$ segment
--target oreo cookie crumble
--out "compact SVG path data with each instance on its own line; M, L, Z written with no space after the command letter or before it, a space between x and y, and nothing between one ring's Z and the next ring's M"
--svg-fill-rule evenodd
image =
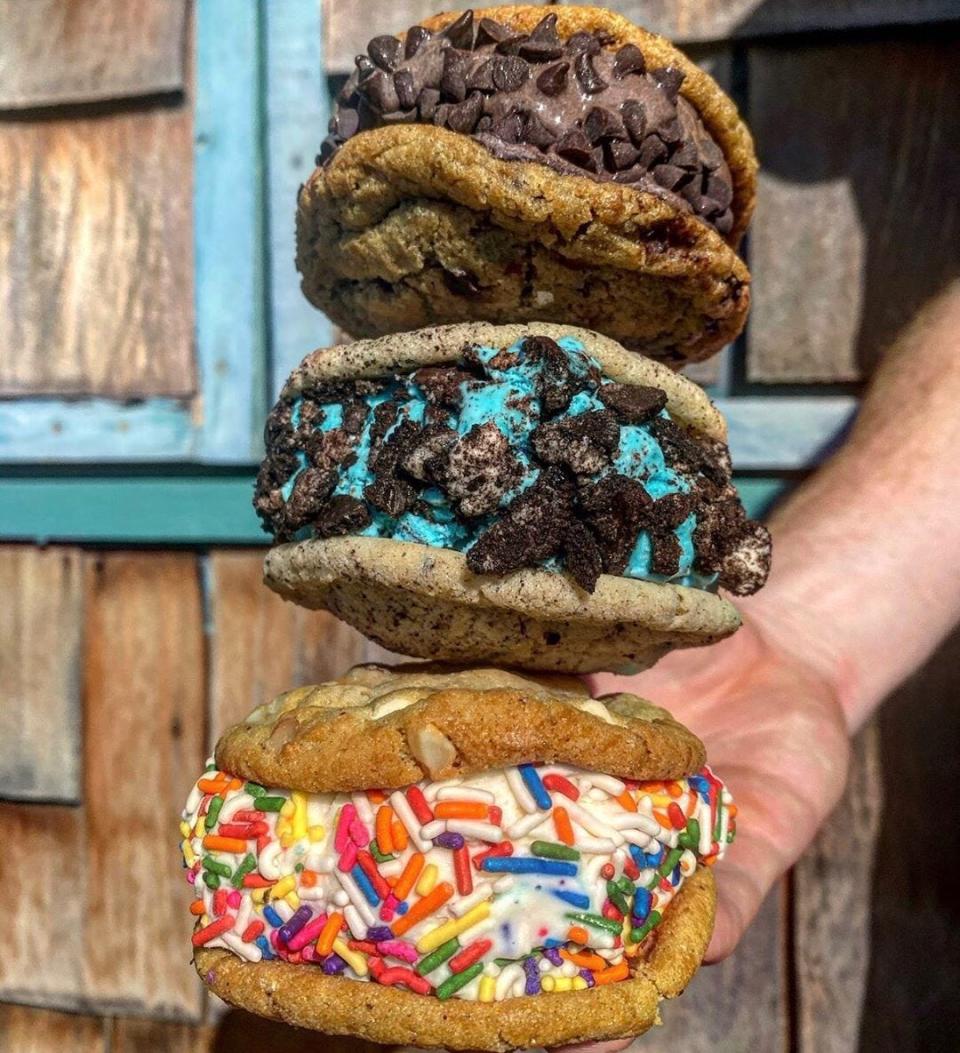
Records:
M664 197L677 207L697 215L724 236L732 230L732 178L722 152L691 103L679 93L685 76L675 67L648 68L642 50L632 43L614 49L615 40L603 31L579 32L561 40L555 14L548 13L528 35L487 17L477 20L470 9L440 33L414 25L402 40L385 34L372 39L340 94L317 164L328 164L342 144L361 131L396 124L430 124L474 137L499 159L543 162L560 172L620 183Z
M389 538L462 551L473 573L503 575L527 566L566 571L585 591L593 592L601 573L749 594L762 587L770 565L770 538L764 527L748 519L733 484L727 447L688 432L666 414L666 394L658 388L608 381L579 340L538 336L526 338L507 348L466 347L457 364L424 367L408 374L320 386L280 400L267 419L265 459L259 473L254 504L266 530L280 543L304 536L324 538L347 534Z

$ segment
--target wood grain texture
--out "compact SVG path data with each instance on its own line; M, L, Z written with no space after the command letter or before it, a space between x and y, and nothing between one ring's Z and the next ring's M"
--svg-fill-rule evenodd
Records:
M5 953L0 959L0 998L74 1010L149 1014L170 1018L199 1019L203 1001L189 961L190 916L184 909L189 896L176 861L173 821L202 762L205 690L203 630L196 558L186 554L117 553L85 556L84 739L83 805L77 808L3 805L0 809L0 837L5 845L4 890L9 916Z
M681 42L772 35L803 31L830 29L834 30L888 24L913 24L957 17L957 9L952 0L604 0L604 6L623 14L639 24Z
M171 820L176 817L203 761L205 682L201 599L196 558L188 554L131 553L96 556L87 607L85 812L89 854L86 877L89 894L85 966L90 993L106 1002L134 1003L157 1015L199 1017L202 999L187 954L192 920L183 908L188 893L178 867L171 863Z
M0 958L0 1000L75 1009L87 1008L83 997L87 988L84 941L85 930L87 845L83 811L77 808L0 803L0 842L4 844L3 887L8 913L4 954Z
M354 0L323 0L325 67L328 75L346 74L353 70L355 56L366 51L367 42L375 35L385 33L399 33L440 11L459 10L483 6L466 0L446 0L442 4L432 0L394 0L388 5L358 3Z
M183 90L187 0L65 0L0 0L0 23L3 27L3 47L0 53L0 109L34 107L173 92Z
M325 612L311 612L280 599L262 584L263 550L246 550L216 550L210 555L207 579L212 623L210 652L211 672L210 747L226 727L244 718L254 707L295 686L331 679L342 674L349 666L365 659L363 636Z
M174 1023L134 1018L115 1018L110 1029L110 1053L191 1053L214 1053L214 1031L210 1026ZM244 1053L257 1047L243 1043L233 1047L233 1053Z
M293 256L294 206L300 184L308 177L329 118L329 101L322 61L322 5L316 0L289 0L265 6L267 137L267 200L270 250L269 255L270 399L275 398L290 372L310 349L331 343L332 326L328 319L302 296Z
M0 548L0 682L3 686L3 703L0 707L0 797L10 799L76 802L80 797L82 620L83 604L81 553L75 549L40 549L9 545Z
M870 958L870 890L875 858L876 842L883 806L881 777L879 728L873 723L857 737L847 789L840 804L794 870L793 939L799 1050L803 1053L850 1053L858 1048L865 991Z
M187 397L197 389L193 356L193 289L191 227L192 118L189 105L37 120L0 121L0 303L0 395L99 395L117 398L159 395Z
M108 1053L106 1021L95 1017L66 1014L30 1007L0 1004L0 1048L8 1053L102 1053Z
M749 50L750 114L762 164L758 210L751 236L751 265L754 275L754 308L748 332L748 376L757 381L848 381L867 376L892 336L941 285L960 272L960 202L953 188L960 164L960 139L948 131L960 125L960 65L956 60L960 29L946 26L931 39L883 40L792 49L767 47Z
M789 1007L785 976L785 949L783 923L783 887L778 887L770 894L734 955L722 963L700 969L680 999L661 1004L663 1024L640 1038L630 1047L631 1053L742 1053L787 1053ZM722 883L722 869L716 874Z
M262 455L262 423L266 413L266 317L263 177L265 168L263 112L264 108L262 65L264 5L260 0L207 0L196 6L197 66L193 231L195 251L196 333L203 399L199 454L208 464L258 461Z
M858 1049L867 1053L923 1053L955 1050L960 1029L960 901L956 891L960 860L960 825L957 821L957 759L960 754L960 708L957 704L957 672L960 667L960 633L957 629L926 664L882 708L879 715L884 796L870 898L871 952Z

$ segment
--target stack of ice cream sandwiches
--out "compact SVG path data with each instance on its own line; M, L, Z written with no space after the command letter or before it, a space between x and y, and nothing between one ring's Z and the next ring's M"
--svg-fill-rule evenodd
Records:
M749 135L721 90L666 42L601 9L504 7L437 17L398 36L376 36L343 90L314 174L300 193L299 256L306 294L362 340L313 352L294 370L269 417L254 506L275 542L266 559L265 583L290 601L330 611L388 649L425 661L354 667L332 682L291 689L227 730L190 794L181 820L182 854L194 896L193 962L207 987L231 1003L279 1021L376 1042L493 1051L640 1035L659 1019L659 1001L680 994L701 962L714 926L714 866L735 834L736 806L696 736L655 705L628 693L593 699L577 674L647 668L672 648L711 644L738 629L738 611L718 590L744 596L763 585L770 563L769 535L746 515L732 482L724 420L702 390L670 368L709 353L743 326L750 278L734 249L752 210L755 165Z

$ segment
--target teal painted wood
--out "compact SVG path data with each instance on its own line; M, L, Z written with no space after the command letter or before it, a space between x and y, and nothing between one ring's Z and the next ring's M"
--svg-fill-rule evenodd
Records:
M294 223L298 188L312 170L319 145L325 135L329 116L329 98L323 70L321 4L318 0L287 0L265 4L266 152L267 184L270 396L275 398L291 370L311 349L332 343L333 328L329 320L303 297L295 264Z
M261 5L255 0L202 0L196 6L197 76L194 218L197 346L203 394L202 421L197 447L197 458L208 463L247 463L258 457L262 421L266 407L265 352L266 348L263 197L263 145Z
M858 403L856 398L840 396L779 397L773 394L769 397L747 396L716 399L716 405L725 414L729 427L729 444L734 466L739 470L775 471L808 468L820 463L843 439L856 414Z
M245 474L225 477L115 476L107 478L0 478L0 538L41 544L53 541L122 544L150 543L203 545L240 543L258 544L267 542L252 507L254 476Z
M16 399L0 401L0 461L11 463L31 462L154 461L189 459L192 454L195 436L189 409L177 400L153 399L137 403L122 403L99 398L73 401L53 399Z
M262 139L263 135L260 3L256 0L204 0L196 6L197 76L195 172L196 336L201 392L196 404L164 398L128 403L104 399L13 399L0 401L0 463L63 462L183 461L216 464L252 464L259 458L262 423L266 410L264 251Z
M101 544L186 544L200 546L223 544L266 544L267 539L252 508L254 477L240 472L226 476L132 476L92 477L0 478L0 541L27 541L41 544L53 541ZM750 515L763 515L790 485L780 479L752 478L737 481Z

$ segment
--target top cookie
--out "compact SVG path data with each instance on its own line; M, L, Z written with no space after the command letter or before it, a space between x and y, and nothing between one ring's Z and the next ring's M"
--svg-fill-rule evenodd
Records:
M678 364L710 354L740 331L747 311L749 274L733 250L746 228L754 203L756 163L749 134L731 102L712 80L663 39L599 8L501 7L436 16L399 37L375 36L343 91L315 172L300 196L298 259L306 295L354 335L375 335L420 325L476 318L499 322L551 319L598 328L634 348Z
M706 759L701 741L663 710L633 695L621 694L594 701L578 679L521 675L498 669L473 668L454 671L434 665L387 666L357 666L336 681L289 691L257 709L244 722L228 729L216 747L219 768L266 785L315 792L400 788L424 778L444 779L527 762L563 763L639 780L678 778L700 768Z

